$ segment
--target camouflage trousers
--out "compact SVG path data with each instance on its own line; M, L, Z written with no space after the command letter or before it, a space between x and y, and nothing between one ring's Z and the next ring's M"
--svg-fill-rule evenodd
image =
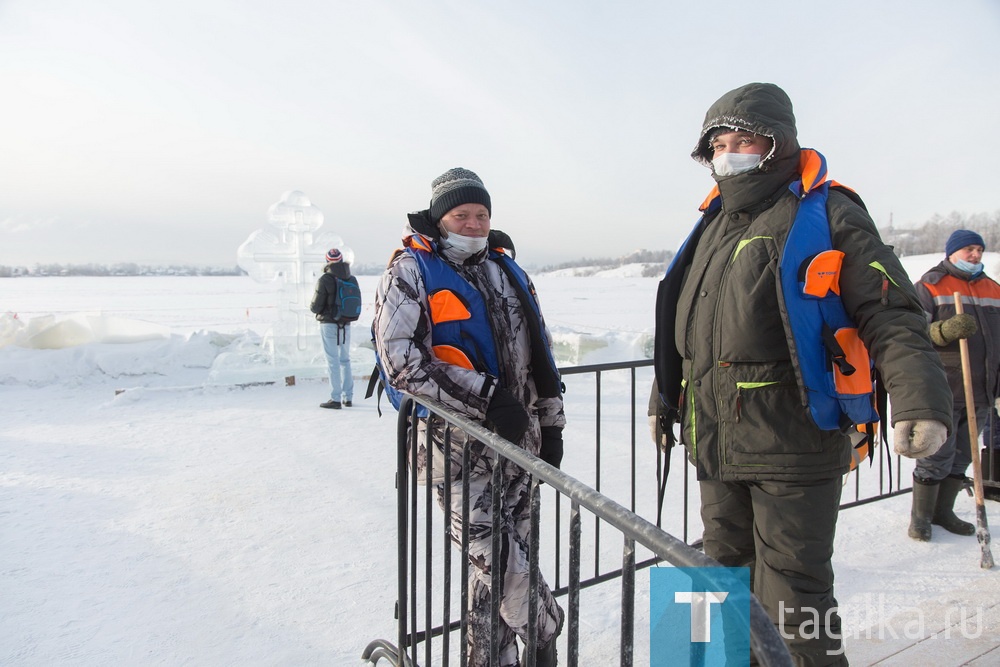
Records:
M469 667L488 667L490 663L491 615L491 569L496 561L501 570L499 641L500 667L520 667L516 637L526 643L529 614L529 571L530 475L510 462L504 462L500 525L502 533L499 558L494 558L492 546L492 480L490 474L474 474L470 477L469 528L469 566L468 647ZM539 646L544 646L557 634L563 612L558 606L547 584L539 574L538 587L537 634ZM460 479L451 485L451 538L460 547L462 530L462 483ZM443 485L438 485L437 490L439 503L443 504Z

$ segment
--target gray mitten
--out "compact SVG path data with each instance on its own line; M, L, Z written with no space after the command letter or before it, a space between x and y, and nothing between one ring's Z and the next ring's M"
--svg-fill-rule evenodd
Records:
M971 314L961 313L953 316L947 320L932 322L930 326L930 336L934 344L940 347L945 346L957 340L970 337L976 334L978 329L975 318Z
M918 459L930 456L937 452L947 439L947 429L945 425L935 420L901 420L894 425L893 449L897 454L911 458Z

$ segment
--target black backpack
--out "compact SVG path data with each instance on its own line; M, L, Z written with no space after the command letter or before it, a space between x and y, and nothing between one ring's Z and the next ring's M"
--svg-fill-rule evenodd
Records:
M354 322L360 318L362 307L362 294L356 278L352 276L345 279L338 279L334 303L334 318L338 323Z

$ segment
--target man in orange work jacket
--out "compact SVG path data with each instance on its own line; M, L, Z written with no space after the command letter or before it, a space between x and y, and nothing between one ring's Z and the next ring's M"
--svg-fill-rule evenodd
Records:
M913 496L909 537L921 541L929 541L933 524L959 535L975 535L975 525L959 519L953 511L955 500L966 480L965 473L971 461L971 452L959 340L965 338L968 344L977 425L981 433L995 400L1000 392L1000 285L985 274L982 260L985 244L980 234L969 230L957 230L948 238L945 249L946 259L923 275L915 285L918 296L930 322L930 335L945 367L953 396L953 427L947 441L936 454L917 460L914 476ZM963 315L956 314L954 292L962 294Z

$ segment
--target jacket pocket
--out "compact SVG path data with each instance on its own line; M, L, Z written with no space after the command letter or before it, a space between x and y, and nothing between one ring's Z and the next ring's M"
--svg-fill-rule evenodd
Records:
M790 364L734 364L722 369L720 380L720 408L723 425L723 445L728 463L752 464L758 456L820 452L823 448L818 429L812 421L807 407L803 406L797 382Z
M776 381L765 383L740 383L735 389L732 408L735 418L726 428L725 450L732 455L730 463L753 463L753 457L780 454L818 453L823 449L818 430L812 422L807 408L801 405L797 383Z

